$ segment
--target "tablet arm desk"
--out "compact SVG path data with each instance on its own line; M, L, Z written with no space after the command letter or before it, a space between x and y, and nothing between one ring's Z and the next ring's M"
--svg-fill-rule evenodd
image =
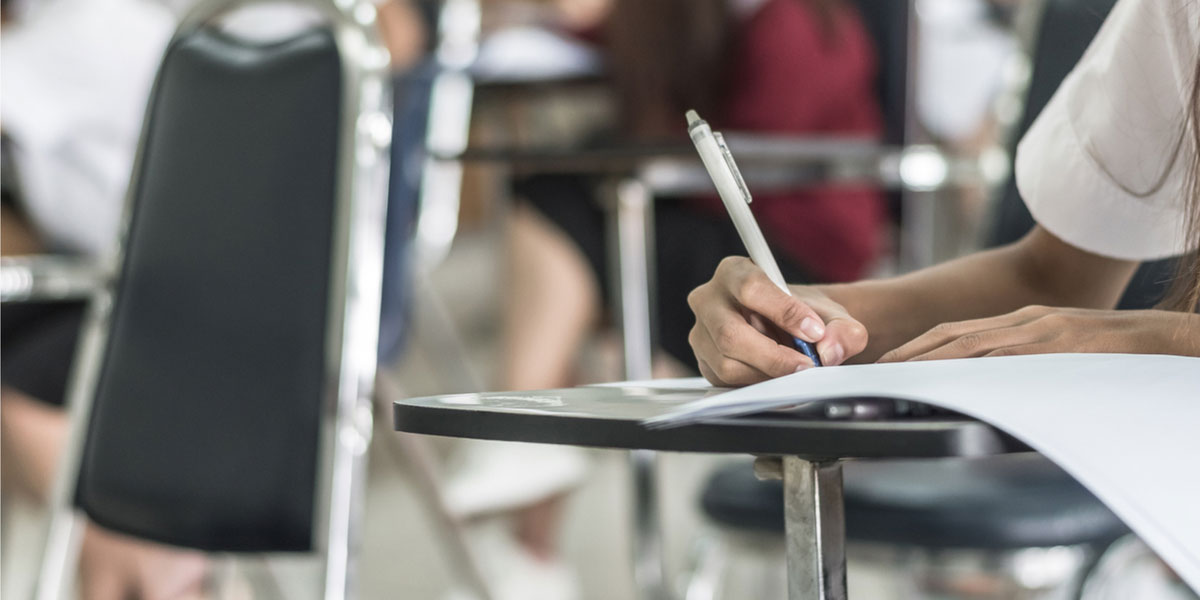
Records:
M846 600L844 508L842 501L842 460L857 458L919 458L980 456L1029 451L1027 446L986 424L963 417L947 416L871 421L845 421L802 419L778 413L712 421L668 430L647 430L640 420L664 413L711 392L699 388L655 389L640 387L587 386L566 390L455 395L399 400L393 406L394 425L398 431L444 436L638 450L751 454L783 457L781 461L760 460L756 468L762 475L783 478L787 540L788 596L790 600ZM665 587L657 592L662 599L673 596Z

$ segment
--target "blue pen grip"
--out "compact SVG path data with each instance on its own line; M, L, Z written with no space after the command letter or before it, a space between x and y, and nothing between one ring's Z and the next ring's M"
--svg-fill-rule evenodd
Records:
M793 337L794 344L795 348L810 358L813 362L814 366L822 366L822 363L816 350L814 344L803 340L797 337Z

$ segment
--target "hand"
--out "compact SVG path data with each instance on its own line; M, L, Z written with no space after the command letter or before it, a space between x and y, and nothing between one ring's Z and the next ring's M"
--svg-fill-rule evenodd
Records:
M850 316L844 308L816 289L808 287L793 287L793 297L780 290L752 261L744 257L728 257L721 262L711 280L692 291L687 300L698 320L689 335L689 341L697 357L700 371L712 384L720 386L741 386L789 374L813 366L812 361L792 347L792 336L815 343L823 364L833 366L862 351L867 345L867 332L864 326Z
M1008 314L989 318L942 324L884 355L880 362L1071 352L1140 353L1194 355L1200 352L1200 315L1156 310L1134 311L1099 310L1029 306Z
M84 536L80 560L80 577L81 597L87 600L119 600L132 597L159 600L199 599L209 597L204 588L208 573L208 561L202 553L163 546L113 533L89 523Z

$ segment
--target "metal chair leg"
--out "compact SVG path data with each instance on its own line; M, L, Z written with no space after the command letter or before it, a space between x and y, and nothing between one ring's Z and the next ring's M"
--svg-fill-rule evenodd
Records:
M396 462L408 464L412 469L415 481L415 488L433 514L435 522L441 530L443 538L447 543L453 568L459 573L479 600L490 600L493 596L463 530L461 522L451 514L444 500L432 452L425 440L417 436L393 432L386 444L389 454ZM391 402L401 397L396 384L388 375L381 371L377 376L376 392L385 409L390 409Z
M615 258L617 286L624 354L624 377L632 381L652 378L652 317L653 197L646 185L636 178L616 183L615 208L611 215L610 238L610 254ZM673 594L666 581L658 500L657 480L659 457L653 451L633 451L630 455L634 495L634 577L639 596L649 599L671 598Z
M85 523L84 517L74 507L74 499L91 410L106 336L106 324L111 303L111 295L106 289L95 293L91 301L74 358L75 368L68 383L67 438L59 460L50 502L48 528L34 596L38 600L55 600L68 597L76 571Z
M38 600L60 600L68 597L76 571L84 526L84 519L68 506L60 506L56 505L50 514L50 524L34 597Z
M786 545L789 600L846 600L845 530L841 464L835 461L822 463L812 462L793 456L783 457L782 474L784 486Z
M366 484L366 454L373 432L372 398L374 377L353 391L343 392L346 396L339 398L329 442L332 446L331 468L326 489L322 490L325 502L322 534L324 555L322 597L326 600L340 600L357 597L356 565L360 542L360 532Z

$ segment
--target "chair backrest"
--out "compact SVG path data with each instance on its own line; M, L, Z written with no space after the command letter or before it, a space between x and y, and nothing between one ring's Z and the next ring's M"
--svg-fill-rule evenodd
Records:
M1117 0L1046 0L1036 40L1033 46L1033 71L1025 103L1025 110L1010 151L1015 153L1015 144L1028 129L1081 57ZM989 245L1000 245L1013 242L1025 235L1034 226L1034 220L1025 206L1016 187L1015 177L1011 177L995 210L993 227L988 241ZM1126 290L1119 306L1127 309L1150 308L1160 301L1165 293L1175 266L1175 260L1161 260L1142 265Z
M371 312L377 321L380 256L364 256L357 248L381 246L383 197L365 199L354 154L362 152L359 85L361 64L346 59L341 30L318 26L279 42L252 42L226 35L210 25L181 28L165 53L149 105L129 197L119 273L113 286L102 348L73 502L97 523L139 537L202 550L231 552L308 551L318 543L323 477L328 477L329 419L342 405L347 382L373 377L375 340ZM358 232L364 211L377 213L373 233ZM361 359L356 367L344 357L352 351Z

